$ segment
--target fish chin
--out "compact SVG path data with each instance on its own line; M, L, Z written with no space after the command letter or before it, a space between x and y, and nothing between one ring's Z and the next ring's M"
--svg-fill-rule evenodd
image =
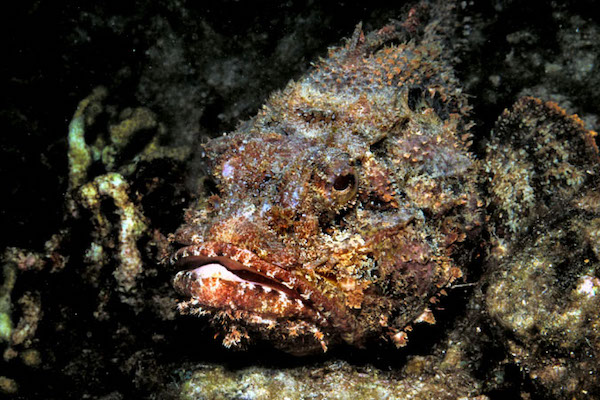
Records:
M228 347L239 347L255 336L277 343L279 348L298 354L312 352L316 348L327 349L329 343L335 339L340 329L351 329L343 310L336 302L323 296L308 282L283 268L265 261L248 251L229 244L219 243L207 243L200 245L189 246L178 251L171 261L178 268L186 268L176 274L173 283L176 290L187 299L178 305L180 313L208 315L219 330L225 332L224 345Z

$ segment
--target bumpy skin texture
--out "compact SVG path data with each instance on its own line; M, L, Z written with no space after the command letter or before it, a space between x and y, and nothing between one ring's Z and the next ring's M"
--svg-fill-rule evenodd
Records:
M343 47L331 49L329 57L316 65L310 74L272 96L256 117L234 132L207 143L203 150L216 186L214 195L201 198L198 205L188 210L185 224L176 232L176 240L185 245L171 259L181 270L174 279L174 287L187 299L178 306L183 313L209 314L213 323L225 332L224 345L243 345L248 339L265 338L278 347L296 354L325 350L330 344L343 341L357 346L374 337L387 337L401 347L413 322L434 321L430 308L444 288L460 277L482 217L475 179L480 166L468 152L468 135L464 120L468 107L430 27L419 33L416 28L417 11L402 25L391 25L365 36L359 27Z

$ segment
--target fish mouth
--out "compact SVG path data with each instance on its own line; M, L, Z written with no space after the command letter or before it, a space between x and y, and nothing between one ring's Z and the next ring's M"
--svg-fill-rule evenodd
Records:
M206 242L179 249L171 258L171 263L177 268L182 270L175 275L173 285L180 294L191 299L185 306L192 305L209 313L224 312L239 320L250 323L265 322L275 323L286 320L302 320L324 329L336 331L344 338L348 337L353 331L355 324L354 318L349 314L338 299L326 296L305 278L277 265L264 260L251 251L228 243L214 242Z

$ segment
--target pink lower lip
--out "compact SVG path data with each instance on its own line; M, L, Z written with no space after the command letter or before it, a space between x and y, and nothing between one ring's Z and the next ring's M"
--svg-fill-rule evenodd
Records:
M179 259L174 265L184 269L192 269L198 274L202 274L207 275L213 272L217 272L217 267L222 267L222 274L228 274L229 280L235 281L255 283L267 287L278 290L286 294L292 298L301 300L308 305L311 303L306 300L301 298L300 294L294 290L273 279L238 262L224 256L208 257L210 256L189 256ZM207 269L208 266L211 266L212 271Z
M240 278L236 275L220 264L216 263L210 263L199 267L193 270L192 271L197 279L201 279L210 278L214 277L231 281L249 282L245 280Z

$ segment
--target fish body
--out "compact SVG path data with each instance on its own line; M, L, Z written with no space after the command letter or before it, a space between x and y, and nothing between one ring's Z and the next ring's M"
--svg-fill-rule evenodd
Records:
M187 211L185 223L176 231L176 240L184 245L171 258L180 271L174 278L174 287L186 299L178 305L182 313L207 315L224 335L224 345L236 347L258 338L269 340L277 347L298 355L324 350L339 342L360 346L370 339L384 337L403 347L412 323L423 321L434 322L431 305L463 272L483 218L477 180L480 163L469 153L468 104L444 56L444 49L431 31L413 35L414 26L406 23L387 26L366 36L359 27L343 46L335 48L304 77L273 94L255 117L234 131L207 143L202 150L213 182L205 186L212 191Z

